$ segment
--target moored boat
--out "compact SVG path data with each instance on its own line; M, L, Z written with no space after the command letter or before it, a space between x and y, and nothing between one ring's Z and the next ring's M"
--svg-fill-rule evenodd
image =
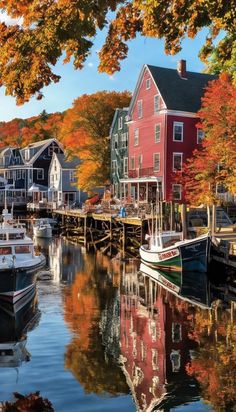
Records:
M174 231L159 231L147 238L148 242L140 247L140 256L143 263L153 269L157 269L172 270L176 272L187 271L207 272L210 256L210 250L211 238L208 233L197 237L193 239L183 239L183 233Z
M13 214L8 212L5 206L2 213L2 222L0 225L0 306L7 304L10 311L18 311L32 297L35 292L35 287L37 272L44 267L46 260L44 256L40 253L35 253L33 240L27 236L25 227L19 222L13 219Z
M35 237L44 238L52 238L52 228L51 224L46 221L42 220L40 220L35 224L33 226L33 234Z

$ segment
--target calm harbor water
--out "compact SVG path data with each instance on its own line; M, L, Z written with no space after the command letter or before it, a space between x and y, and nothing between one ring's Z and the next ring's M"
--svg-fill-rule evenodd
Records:
M56 412L137 411L182 411L186 412L235 411L236 389L236 313L235 290L233 285L211 285L203 274L199 279L195 288L190 287L192 281L188 279L180 297L175 295L139 271L139 263L134 261L123 262L100 255L87 254L83 248L56 237L51 241L40 241L38 246L46 253L49 270L42 273L37 286L37 298L34 302L34 311L37 315L26 335L25 350L28 356L16 365L5 365L0 359L0 402L13 401L13 391L26 395L39 390L42 398L48 398ZM7 324L0 324L0 337L2 342Z

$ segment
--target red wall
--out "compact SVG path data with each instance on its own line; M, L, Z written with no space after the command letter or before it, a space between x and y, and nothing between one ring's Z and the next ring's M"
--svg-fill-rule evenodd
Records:
M163 108L163 113L154 113L154 96L158 94L158 90L147 68L144 73L135 102L134 103L131 115L131 121L128 126L129 128L129 175L132 176L131 165L130 159L135 155L136 161L135 168L138 168L138 158L142 153L142 168L153 168L153 153L160 153L160 172L150 172L149 176L153 175L162 177L164 188L164 199L171 200L172 187L173 181L173 173L172 169L174 152L183 153L183 163L190 156L192 152L197 146L197 132L196 125L198 121L196 117L180 116L168 113L164 113L165 105L162 100L160 107ZM173 142L173 125L174 121L184 123L183 134L183 142ZM161 123L161 135L159 143L155 143L155 124ZM138 113L137 104L138 100L142 100L142 118L138 119ZM134 147L134 133L135 129L139 129L139 144ZM146 79L151 78L151 88L146 90ZM180 202L184 200L183 198Z

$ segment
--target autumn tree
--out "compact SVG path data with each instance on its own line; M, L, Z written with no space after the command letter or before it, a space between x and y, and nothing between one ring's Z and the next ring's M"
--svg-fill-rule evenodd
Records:
M0 148L8 146L17 147L19 147L25 144L25 140L22 131L25 126L27 122L26 120L16 118L8 122L0 122Z
M114 114L115 108L128 106L131 97L129 92L110 92L102 91L94 94L81 96L74 101L73 107L66 112L64 120L62 124L60 139L69 153L70 157L74 155L78 156L82 160L77 172L78 180L78 186L82 189L87 191L104 184L109 177L110 155L110 149L109 132Z
M182 182L185 188L187 201L191 204L211 204L217 202L217 192L220 188L224 188L232 193L236 193L236 89L232 84L230 76L226 74L222 74L219 79L211 81L207 88L202 101L202 107L199 113L200 121L199 127L206 133L202 143L202 147L194 152L192 158L189 159L183 169L182 176Z
M202 1L194 0L190 2L186 0L134 0L130 1L106 0L95 1L79 0L26 0L22 1L12 0L0 0L0 9L16 20L16 24L8 25L3 22L0 26L0 85L6 86L6 93L15 97L18 104L22 104L36 94L38 99L42 98L41 89L53 82L59 82L60 76L54 73L53 68L60 57L64 55L64 62L68 62L72 57L75 69L81 69L90 52L95 36L100 29L108 28L107 39L99 54L100 62L99 70L103 72L112 73L120 69L120 61L126 58L128 51L127 42L132 39L138 34L165 40L165 50L167 54L174 54L180 51L182 41L186 36L192 38L205 27L209 30L201 54L202 59L209 62L214 70L223 70L235 71L236 61L235 0L206 0ZM219 32L223 32L223 39L215 46L214 41ZM111 20L112 12L115 19Z

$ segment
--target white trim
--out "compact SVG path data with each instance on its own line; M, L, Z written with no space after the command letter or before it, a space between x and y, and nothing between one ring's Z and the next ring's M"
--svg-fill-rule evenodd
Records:
M135 178L126 178L120 179L120 183L139 183L158 182L162 182L162 178L161 177L149 176L151 177Z
M173 195L173 200L181 200L182 198L182 184L172 184L172 194L174 194L174 189L173 191L174 186L178 186L180 189L180 193L179 191L180 195L180 198L179 199L175 198L174 197Z
M139 128L135 128L134 131L134 146L138 146L139 144Z
M173 141L176 142L183 142L184 132L184 123L182 122L178 122L174 121L173 124ZM182 128L181 136L181 140L175 139L175 126L181 126Z
M153 166L154 172L160 172L161 164L160 152L155 152L157 153L153 153ZM159 167L157 170L155 167L155 156L158 155L159 157Z
M137 113L138 119L142 119L143 117L143 100L141 99L140 98L137 102Z
M179 111L167 109L162 109L162 110L158 112L161 114L165 114L175 116L187 117L194 118L198 118L197 114L193 112Z
M173 152L172 157L172 171L182 171L183 161L183 152ZM174 159L175 155L180 155L181 157L181 168L179 169L174 168Z
M155 123L154 128L154 142L156 143L160 143L161 139L161 123L159 122L160 123ZM159 127L159 140L156 140L156 129L158 125Z

